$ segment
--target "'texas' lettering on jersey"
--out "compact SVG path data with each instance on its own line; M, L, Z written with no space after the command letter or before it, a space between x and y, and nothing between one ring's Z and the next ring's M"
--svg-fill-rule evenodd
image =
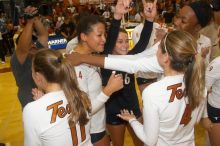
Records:
M185 96L185 89L184 91L181 89L177 89L182 86L182 83L177 83L179 84L175 84L167 87L167 90L172 90L172 91L169 102L173 102L175 98L175 97L180 100L181 99L183 99L181 98Z
M52 114L50 124L51 122L51 124L56 122L57 115L59 118L63 118L68 114L70 114L70 105L68 104L67 103L66 107L60 106L59 108L59 105L63 104L63 100L59 101L50 105L47 107L47 111L52 109Z
M51 124L56 122L57 115L59 118L63 118L68 114L70 114L70 105L68 104L67 103L66 107L60 106L59 108L59 105L63 104L63 100L59 101L50 105L47 107L47 111L52 109L52 114L50 124L51 122ZM73 144L73 146L77 146L79 142L78 141L78 137L81 136L81 142L85 140L86 138L86 134L85 127L84 125L80 125L80 134L78 133L75 125L70 127L72 140Z
M177 89L182 86L182 83L177 83L179 84L175 84L167 87L167 90L172 90L172 91L169 102L170 102L170 103L174 101L175 98L179 99L179 100L183 98L184 96L185 98L186 92L186 91L181 89ZM186 103L186 106L184 112L182 116L182 118L180 122L180 124L183 124L184 126L188 124L190 122L191 118L192 109L191 108L188 103L187 105Z

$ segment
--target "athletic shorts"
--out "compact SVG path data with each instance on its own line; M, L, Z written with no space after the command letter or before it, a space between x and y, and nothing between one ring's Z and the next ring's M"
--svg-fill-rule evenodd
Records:
M126 122L128 121L123 120L116 115L118 114L108 114L107 112L106 117L106 123L112 125L120 125L128 123ZM133 111L137 119L141 117L142 114L140 110L135 110L137 111Z
M93 144L97 142L103 138L106 134L106 131L105 131L98 133L94 133L90 134L91 138L92 145Z
M156 82L157 80L157 78L149 79L138 77L137 80L137 84L140 85L150 83Z
M207 101L207 105L208 115L209 119L214 123L220 123L220 109L218 108L212 107Z

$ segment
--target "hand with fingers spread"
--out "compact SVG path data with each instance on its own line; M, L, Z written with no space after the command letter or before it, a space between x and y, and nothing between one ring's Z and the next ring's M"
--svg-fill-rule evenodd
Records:
M157 7L156 3L157 5L157 0L154 0L153 4L152 2L147 2L144 0L142 0L143 5L144 7L144 8L143 12L144 10L143 14L146 20L153 22L155 17L156 17L157 13Z
M116 20L120 20L125 13L128 13L130 4L131 2L131 0L118 0L115 8L114 17Z
M121 109L121 113L117 115L117 116L126 121L128 121L132 119L136 119L135 115L134 115L133 111L130 111L130 113L127 109L123 109L122 111Z

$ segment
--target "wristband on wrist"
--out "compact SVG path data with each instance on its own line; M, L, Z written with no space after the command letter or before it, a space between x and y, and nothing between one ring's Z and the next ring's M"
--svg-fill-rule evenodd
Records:
M139 121L135 118L133 118L129 120L129 122L130 124L135 121Z

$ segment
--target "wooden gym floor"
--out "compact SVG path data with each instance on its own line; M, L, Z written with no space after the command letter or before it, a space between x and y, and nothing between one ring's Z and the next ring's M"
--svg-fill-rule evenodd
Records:
M23 136L22 117L21 119L22 115L20 104L17 97L17 89L15 81L11 72L10 69L9 57L7 57L6 62L6 64L0 64L0 143L10 143L11 146L23 146ZM205 136L204 131L199 124L197 127L196 125L196 146L205 146ZM126 133L125 144L125 146L133 146L132 141L128 133Z

